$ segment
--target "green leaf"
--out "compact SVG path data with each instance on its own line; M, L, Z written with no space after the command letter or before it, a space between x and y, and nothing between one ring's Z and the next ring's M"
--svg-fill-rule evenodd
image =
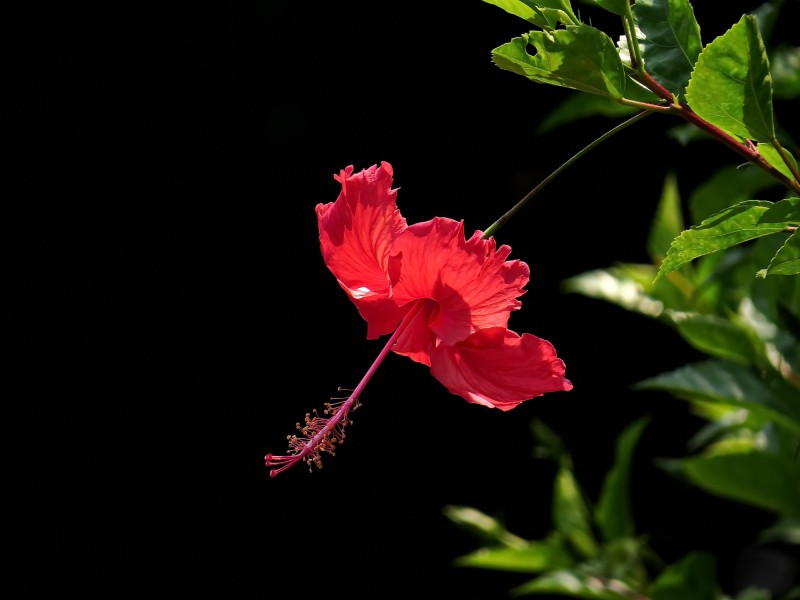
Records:
M770 542L775 541L784 542L797 545L800 545L800 518L785 518L780 520L772 526L762 531L759 537L759 542Z
M688 202L692 223L697 224L711 215L728 207L754 197L759 192L777 185L777 181L765 171L750 164L743 167L729 166L724 167L715 172L708 180L694 188L689 197Z
M773 94L776 99L789 100L796 98L800 95L800 46L794 46L792 47L781 47L776 49L771 56L771 73L773 80Z
M670 172L665 179L662 190L660 199L647 241L648 254L654 262L659 262L664 259L672 241L676 237L684 230L684 225L681 210L681 201L675 174Z
M800 516L800 466L788 464L778 456L759 451L740 454L724 454L691 458L681 461L683 471L696 486L713 494L788 516L796 517Z
M629 0L583 0L587 3L596 5L614 14L621 16L625 14Z
M530 542L523 548L514 548L504 547L482 548L464 556L455 559L456 566L525 573L537 573L542 571L569 568L574 562L561 537L557 536L550 536L547 540Z
M635 591L630 588L622 581L611 579L600 579L594 576L578 571L562 570L548 573L515 588L510 592L514 596L548 594L555 594L591 600L628 600L635 596Z
M618 99L624 96L626 78L624 68L611 39L603 32L593 27L583 24L552 31L533 31L492 50L492 61L500 68L525 76L535 82L551 84ZM527 50L529 44L536 49L535 55L529 54Z
M650 317L659 317L664 311L664 303L655 299L646 293L643 286L629 277L623 275L612 270L593 270L569 278L562 283L565 291L575 293L604 300L620 306L628 310L638 312Z
M606 475L595 512L595 521L604 539L608 542L621 538L632 537L634 533L634 525L630 507L629 482L634 449L649 418L643 417L627 427L620 435L616 441L615 460L613 467Z
M443 509L444 515L463 530L491 544L499 544L512 548L521 549L527 547L527 541L507 531L503 524L496 519L472 507L452 505L446 505Z
M766 51L759 32L756 17L746 14L730 29L705 47L696 62L686 93L686 98L691 108L702 118L732 135L763 142L770 142L775 139L772 105L772 83Z
M716 316L689 312L671 311L668 315L682 337L694 347L714 357L725 359L738 364L747 365L753 362L755 356L752 342L746 332L728 319Z
M592 533L590 521L590 513L578 484L571 470L563 466L557 474L555 483L553 507L553 521L556 528L573 546L581 555L588 558L596 555L598 549Z
M742 202L718 212L683 233L673 241L665 259L662 263L657 275L657 279L700 256L714 252L763 236L783 231L788 227L800 224L800 198L789 198L776 203L754 200Z
M721 404L743 407L783 428L792 435L800 436L800 415L777 396L759 379L750 371L734 364L717 360L709 360L688 365L644 380L634 385L634 389L656 389L668 391L680 397L691 399L701 399Z
M796 231L789 236L784 244L778 251L770 262L769 266L765 269L760 270L757 275L763 278L769 275L796 275L800 274L800 237Z
M690 553L679 561L665 568L655 581L651 596L652 600L713 600L717 599L716 590L716 566L714 557L703 552L694 551Z
M763 588L749 587L737 594L734 600L773 600L772 593L768 590Z
M759 152L765 160L782 173L787 176L790 180L794 180L794 175L785 162L776 148L770 144L760 143L757 146ZM795 169L797 169L797 163L795 159L788 150L784 149Z
M537 457L544 458L550 458L560 462L564 452L563 442L558 435L540 420L534 419L530 425L532 434L537 443L534 452Z
M504 10L508 13L523 19L533 24L537 24L534 19L535 12L529 5L519 0L483 0L484 2L498 7Z
M483 0L483 1L501 8L510 14L517 16L546 30L552 30L556 28L559 22L569 26L581 24L580 20L574 13L569 0Z
M528 0L483 0L485 2L496 6L515 16L519 17L544 29L552 29L556 27L558 21L570 25L575 25L581 23L573 12L569 0L540 0L535 2Z
M621 104L607 97L590 94L579 93L570 96L544 117L537 127L537 133L544 133L566 124L593 116L616 117L623 117L633 115L641 110L638 108Z
M637 36L640 41L645 68L657 81L674 94L682 98L693 68L700 54L702 46L699 27L689 0L637 0L631 9L637 22Z

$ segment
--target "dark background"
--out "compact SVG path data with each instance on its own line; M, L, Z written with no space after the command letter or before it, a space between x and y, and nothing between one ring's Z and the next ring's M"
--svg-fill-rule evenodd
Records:
M451 561L478 545L441 514L446 504L469 505L502 518L512 532L532 540L548 533L553 466L532 456L531 420L540 418L564 438L588 496L596 499L620 429L644 414L654 415L637 452L632 489L637 528L667 563L696 548L717 554L721 579L732 592L740 554L771 515L706 495L655 468L654 457L685 455L685 443L699 424L682 402L665 395L629 391L630 384L698 358L669 328L604 303L560 291L564 278L620 260L644 263L648 228L665 174L676 169L684 195L714 170L739 158L708 141L683 149L664 132L676 123L655 115L609 141L557 179L496 235L533 271L522 307L509 326L553 341L575 390L537 398L507 413L469 404L447 392L421 365L391 354L367 388L344 447L311 475L301 466L271 480L262 456L285 451L285 437L304 413L358 382L384 343L365 340L366 326L327 270L319 253L314 206L339 194L332 175L351 163L358 170L385 160L393 164L400 208L410 223L440 215L464 220L467 232L486 228L562 162L614 124L598 117L539 135L536 124L571 92L535 84L492 65L489 51L528 29L523 21L485 3L260 2L222 4L40 4L20 17L7 58L13 155L3 168L27 207L13 255L23 272L24 333L14 349L28 390L20 417L9 421L20 441L11 469L19 537L14 597L132 597L213 595L244 598L500 598L529 576L454 568ZM727 30L753 2L695 3L705 43ZM617 22L597 9L582 7L583 17L616 36Z

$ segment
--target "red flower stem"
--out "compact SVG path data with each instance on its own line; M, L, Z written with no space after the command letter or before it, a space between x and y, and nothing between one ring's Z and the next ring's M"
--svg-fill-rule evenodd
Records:
M767 171L770 175L778 180L785 186L796 193L800 193L800 182L792 180L768 162L763 157L757 150L756 146L749 140L744 144L723 130L699 117L689 106L680 101L649 74L645 71L640 71L638 75L644 85L661 97L671 103L671 112L682 118L724 144L743 157L748 161Z
M372 377L386 357L390 353L399 337L418 313L424 304L426 300L418 300L406 314L362 379L342 405L338 409L335 414L328 419L325 426L321 429L310 439L304 445L301 451L287 456L275 456L267 453L265 460L267 466L281 465L280 467L271 469L269 476L273 477L314 453L323 441L349 412Z

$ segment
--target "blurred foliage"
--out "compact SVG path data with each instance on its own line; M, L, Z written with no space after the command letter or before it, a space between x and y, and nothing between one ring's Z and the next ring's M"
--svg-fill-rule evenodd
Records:
M710 494L774 514L774 524L754 536L760 541L800 545L800 236L800 181L795 160L787 148L797 147L773 113L772 97L789 100L799 97L800 47L769 44L784 1L765 2L705 46L689 0L607 0L584 1L621 17L624 33L616 40L580 20L568 0L485 0L538 28L493 50L496 66L535 81L576 91L540 123L540 132L592 116L623 117L642 109L689 116L687 124L669 132L684 144L713 139L748 148L750 164L727 167L713 173L684 200L679 193L679 175L671 172L664 181L647 242L648 264L619 263L574 276L564 281L564 290L605 301L664 324L707 358L633 384L635 390L661 390L685 402L707 423L686 443L686 456L656 460L659 467ZM648 420L646 416L628 426L617 438L615 459L594 504L586 497L575 477L569 453L556 434L539 421L531 425L540 455L556 461L551 533L542 540L525 540L511 533L498 521L470 507L447 506L444 514L459 526L481 535L482 547L456 561L459 566L529 573L535 577L510 591L512 595L548 594L591 599L718 600L726 597L716 581L715 557L691 548L675 564L663 565L641 532L636 532L629 492L632 455ZM735 600L800 599L800 585L787 590L745 589ZM772 203L756 195L788 189L783 198Z

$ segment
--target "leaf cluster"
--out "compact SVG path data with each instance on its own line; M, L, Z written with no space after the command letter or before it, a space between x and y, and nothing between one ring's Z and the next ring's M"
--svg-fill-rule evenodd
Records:
M704 45L690 0L584 0L620 18L622 33L616 39L582 21L568 0L484 0L527 22L535 28L492 50L494 64L533 81L576 91L540 123L540 132L591 116L621 118L642 110L679 116L687 123L669 132L684 143L712 137L747 160L744 167L734 164L713 173L684 199L679 194L678 175L669 172L663 184L647 241L648 264L618 263L571 277L564 282L564 290L603 300L666 325L706 358L633 384L634 390L660 390L688 403L706 423L686 444L686 456L658 460L659 466L708 493L771 513L775 524L758 534L758 540L800 545L800 237L800 173L791 151L798 147L773 113L773 98L800 98L800 47L768 47L769 37L784 1L767 2L743 17L722 35ZM484 546L456 561L461 566L535 574L534 579L511 591L515 595L552 594L582 598L718 599L724 597L716 584L715 557L688 548L684 559L665 567L635 528L629 496L631 457L647 422L646 417L630 425L617 439L615 461L593 506L574 476L570 457L556 434L537 421L533 426L535 438L559 464L554 484L551 534L542 540L525 540L507 531L500 521L469 507L446 506L445 514L455 523L475 533L479 527ZM768 590L746 589L737 600L771 600ZM782 190L784 196L772 202L763 196ZM797 586L781 598L800 598Z

